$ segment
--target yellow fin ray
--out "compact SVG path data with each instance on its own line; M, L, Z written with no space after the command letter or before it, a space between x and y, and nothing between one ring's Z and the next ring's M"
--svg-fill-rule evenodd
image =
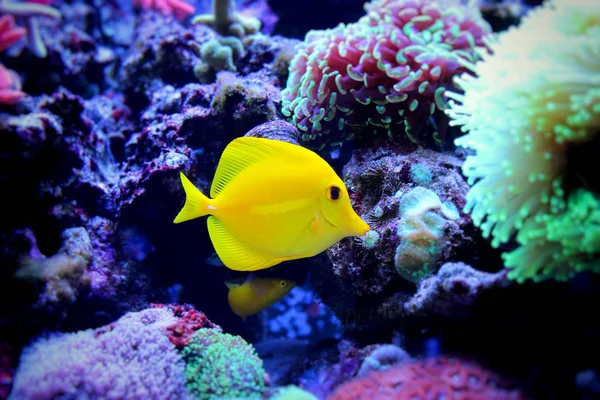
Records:
M212 198L216 198L217 196L229 183L233 179L244 170L257 163L272 157L283 156L297 161L300 157L314 157L310 151L300 146L285 142L253 137L241 137L232 141L225 149L219 162L211 188L210 194Z
M194 219L208 214L209 199L196 188L190 180L180 171L180 176L186 196L185 204L174 220L173 223L179 223Z
M248 248L241 243L220 223L216 217L210 216L207 221L209 233L211 240L220 259L228 268L238 271L251 271L265 269L277 264L281 261L270 256L253 250Z

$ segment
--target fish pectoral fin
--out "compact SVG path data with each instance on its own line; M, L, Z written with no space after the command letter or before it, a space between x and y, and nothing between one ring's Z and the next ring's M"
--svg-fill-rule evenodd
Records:
M314 233L318 233L322 228L323 224L323 218L319 213L319 212L315 210L314 213L314 218L311 222L310 227L309 225L309 230Z
M271 256L261 253L249 248L237 240L221 223L216 217L210 216L207 221L209 233L212 242L219 257L225 266L233 270L240 271L251 271L265 269L282 262L280 258L275 258Z

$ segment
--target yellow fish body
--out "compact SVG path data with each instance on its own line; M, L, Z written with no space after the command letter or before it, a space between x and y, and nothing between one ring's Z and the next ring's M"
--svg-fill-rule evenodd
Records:
M210 199L204 195L180 172L181 179L186 195L185 205L176 217L173 223L179 223L210 214L207 222L210 237L217 254L225 266L233 270L248 271L265 269L285 261L309 257L319 254L344 237L363 235L371 229L352 209L348 193L343 182L325 160L315 153L301 146L266 138L242 137L234 140L228 145L221 156L211 188Z
M228 297L229 304L233 312L245 321L248 316L259 312L274 304L280 300L295 286L295 282L283 279L267 278L261 278L247 281L240 285L226 282L227 287L229 288Z

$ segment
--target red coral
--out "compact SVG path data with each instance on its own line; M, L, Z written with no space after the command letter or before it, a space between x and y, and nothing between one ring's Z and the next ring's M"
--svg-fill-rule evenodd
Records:
M181 305L174 303L166 305L157 303L150 304L150 308L157 308L168 307L173 313L178 320L175 324L171 325L167 328L169 339L180 350L189 343L190 337L198 330L202 328L214 328L220 331L223 331L220 327L209 320L204 313L197 311L191 304L185 304Z
M480 400L520 400L526 398L517 390L512 388L497 375L483 369L476 364L455 358L440 357L410 363L402 364L397 367L372 373L365 377L353 380L337 388L327 400L420 400L429 399Z
M20 80L17 74L13 71L6 68L0 63L0 104L4 104L11 105L16 104L19 100L25 96L25 93L20 90L21 85Z
M157 10L164 16L168 15L173 14L179 19L184 19L189 15L194 13L195 7L181 0L133 0L134 5L139 5L142 9L147 10L152 9Z

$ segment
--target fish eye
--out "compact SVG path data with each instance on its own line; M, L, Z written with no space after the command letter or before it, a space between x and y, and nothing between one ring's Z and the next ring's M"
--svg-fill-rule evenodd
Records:
M339 200L341 196L341 189L337 186L333 185L329 187L328 192L328 196L329 200Z
M287 282L283 281L280 282L280 287L282 287L282 288L287 286Z

